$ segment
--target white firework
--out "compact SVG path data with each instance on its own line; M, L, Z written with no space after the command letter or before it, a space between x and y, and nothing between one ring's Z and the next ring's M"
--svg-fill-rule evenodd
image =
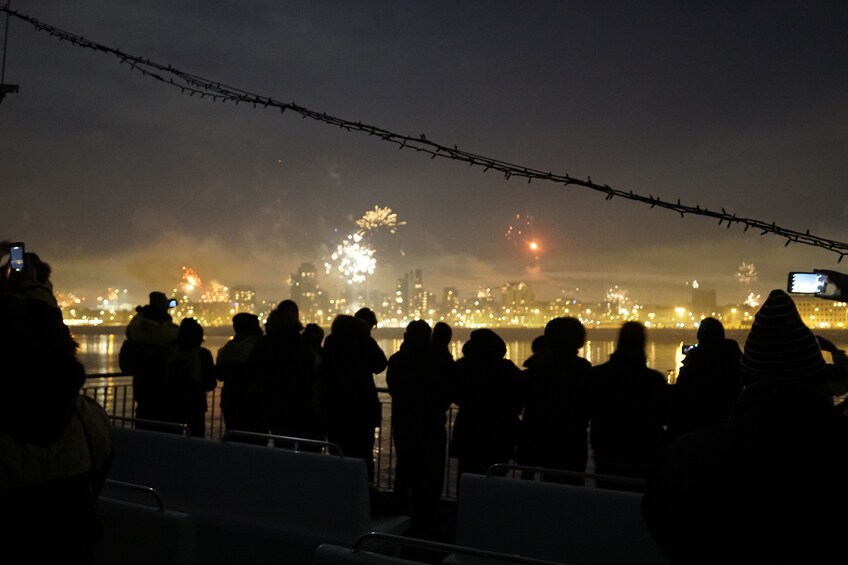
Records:
M754 264L752 263L742 262L738 268L736 275L737 280L742 284L749 284L756 281L758 277L758 273Z
M606 295L606 301L612 303L617 303L621 305L625 305L629 303L629 291L621 288L616 285L612 288L608 289Z
M398 219L397 215L388 207L375 206L373 210L366 211L364 215L355 222L357 229L340 242L328 260L324 262L326 274L335 273L341 276L347 284L360 284L365 282L369 276L375 272L377 263L375 255L376 251L372 244L371 237L383 229L390 234L396 233L398 228L407 223Z
M362 236L353 233L339 244L331 256L332 263L324 263L328 273L334 270L337 274L341 275L348 284L364 283L368 276L374 273L376 268L375 250L362 241Z

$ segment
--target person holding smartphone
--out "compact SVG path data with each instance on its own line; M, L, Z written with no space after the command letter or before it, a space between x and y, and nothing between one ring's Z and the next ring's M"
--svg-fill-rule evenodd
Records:
M686 354L676 382L671 387L669 417L667 428L668 440L696 430L724 423L730 415L732 408L743 388L740 372L740 360L743 352L737 341L726 338L724 325L716 318L708 317L701 320L697 332L698 345L690 348Z
M2 281L0 285L4 291L18 295L41 300L53 306L59 306L54 294L51 279L52 269L49 264L41 260L35 252L25 252L24 242L13 242L5 240L0 243L0 254L10 257L2 266Z
M840 301L844 301L848 300L848 275L836 271L824 269L814 269L813 272L826 276L827 282L835 287L833 291L828 291L826 286L825 290L815 295L818 297L831 299Z
M821 352L821 343L803 321L792 298L783 289L774 289L756 314L744 346L740 364L745 386L726 423L683 435L663 448L647 481L641 507L647 529L673 563L834 563L834 545L848 530L848 514L842 511L848 504L845 478L848 474L848 428L844 417L835 409L832 397L820 386L827 377L828 366Z

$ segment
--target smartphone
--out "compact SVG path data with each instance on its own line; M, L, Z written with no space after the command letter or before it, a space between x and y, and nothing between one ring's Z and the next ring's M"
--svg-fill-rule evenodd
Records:
M13 271L19 272L23 270L24 264L24 259L25 251L23 242L14 242L10 244L10 265Z
M813 295L824 292L828 281L827 276L819 273L811 272L790 272L788 276L788 282L787 289L789 293L798 294L808 294Z
M168 309L177 307L178 301L176 298L172 298L168 300Z
M683 344L681 348L681 352L684 356L685 355L689 354L692 350L692 349L697 347L697 344Z

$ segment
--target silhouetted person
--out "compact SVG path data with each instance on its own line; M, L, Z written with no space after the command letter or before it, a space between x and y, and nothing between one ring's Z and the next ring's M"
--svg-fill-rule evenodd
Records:
M831 397L822 388L828 370L816 338L803 322L791 298L782 290L774 289L757 313L745 344L740 366L747 384L726 423L679 437L665 448L648 480L643 502L643 513L648 530L673 563L830 563L842 561L839 542L848 530L848 514L842 511L848 503L845 479L848 474L848 436L845 419L837 414Z
M431 341L435 358L436 371L445 377L439 377L444 380L448 388L449 409L452 404L456 394L456 386L457 382L456 373L456 361L452 352L451 345L453 337L453 330L447 322L441 321L434 323L431 337ZM451 430L452 422L448 422L447 430Z
M320 382L322 413L328 441L339 445L346 456L363 458L366 463L369 481L374 481L374 468L373 453L375 429L381 425L382 409L373 375L385 370L388 362L385 354L369 333L370 329L366 323L356 317L342 314L337 316L332 323L329 335L324 339L323 361L321 365Z
M377 327L378 321L375 312L369 308L363 307L355 312L354 317L364 322L368 328L369 334L373 329Z
M132 376L133 388L133 395L136 405L135 417L144 420L166 421L164 384L166 364L171 346L175 344L179 327L173 322L168 310L169 302L164 292L152 291L149 296L149 305L136 307L136 314L130 321L126 329L126 338L122 345L119 356L119 364L122 372ZM144 423L139 423L139 427L143 427Z
M285 299L270 314L266 323L266 335L262 337L254 348L250 360L251 371L254 379L259 383L263 405L263 417L270 432L275 435L316 440L324 440L318 419L316 390L317 372L313 353L301 336L302 325L297 304L289 299Z
M324 330L317 323L307 323L302 333L302 337L312 352L315 358L316 367L320 365L322 359L323 345L325 334Z
M432 330L431 341L435 349L447 352L453 360L453 356L450 350L450 345L453 335L453 331L450 325L444 321L440 321L435 323Z
M456 361L455 370L456 378L454 402L458 407L450 445L451 455L457 458L459 476L466 472L485 474L488 468L495 463L509 463L514 457L518 433L519 417L523 408L523 387L521 370L510 360L505 358L506 346L502 338L491 329L485 328L473 330L463 348L463 356Z
M41 300L52 306L58 307L58 303L55 297L50 276L53 270L48 263L41 260L37 253L27 252L24 255L24 263L22 271L16 271L11 268L11 261L6 261L0 268L0 292L23 298L32 298ZM3 239L0 243L0 255L9 255L11 242Z
M742 381L740 375L740 361L742 350L736 341L725 337L724 327L720 321L709 316L701 321L697 332L698 344L689 351L683 361L676 383L670 387L671 399L668 426L668 439L702 428L720 424L726 421L742 389Z
M207 393L216 388L215 365L211 351L202 345L204 338L204 329L194 318L184 318L179 326L176 342L172 348L166 363L165 382L165 403L167 414L166 421L174 422L186 425L191 435L195 437L205 437L205 415L208 409Z
M253 348L264 334L257 316L246 312L239 312L232 317L233 337L218 350L216 360L216 379L222 383L221 398L221 407L224 423L227 430L236 430L265 433L261 416L259 389L257 383L251 380L248 361Z
M663 374L647 366L645 353L646 335L645 327L639 322L630 321L624 323L619 331L617 346L607 362L593 367L590 373L590 438L596 473L643 479L665 441L665 429L668 407L668 384ZM635 487L598 481L598 485L631 490Z
M544 334L534 337L531 343L531 354L521 365L526 369L530 368L538 359L541 354L548 350L546 336Z
M456 383L455 372L455 360L450 347L453 335L453 331L450 325L443 321L439 321L433 327L431 337L432 344L438 371L444 375L449 388L449 398L453 399L455 395L455 387Z
M93 548L102 533L97 501L112 459L109 415L94 399L80 394L85 378L85 370L77 356L78 345L64 323L60 309L40 299L15 296L2 289L0 293L0 429L0 539L7 562L94 564Z
M444 372L431 342L431 328L424 320L416 320L408 323L400 349L389 358L385 381L392 399L391 414L392 432L397 458L395 492L400 502L410 501L413 525L417 534L429 537L436 535L446 462L447 424L446 412L451 403L449 375Z
M825 392L832 396L836 402L837 397L842 397L848 394L848 356L844 350L840 349L831 341L820 335L815 335L822 351L828 352L831 356L832 362L827 365L827 376L823 385ZM844 405L845 399L840 402Z
M585 472L588 456L589 392L589 375L591 363L578 355L578 350L585 344L585 328L578 319L571 317L561 317L550 320L546 325L544 333L546 346L523 373L526 385L525 404L517 453L519 464L581 472ZM582 480L567 480L554 476L547 476L546 480L582 484Z

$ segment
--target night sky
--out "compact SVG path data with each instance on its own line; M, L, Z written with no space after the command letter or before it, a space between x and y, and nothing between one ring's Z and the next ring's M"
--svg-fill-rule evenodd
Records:
M132 302L145 304L149 290L175 288L184 265L193 267L204 282L256 287L260 299L278 301L288 296L287 278L304 261L321 267L369 209L390 207L400 225L367 230L376 266L367 287L391 291L397 278L413 268L423 268L425 286L439 297L444 286L456 286L463 297L513 281L527 282L541 300L573 295L592 302L617 285L638 303L688 302L693 283L717 290L719 304L740 303L750 294L785 286L787 271L827 268L848 272L838 253L735 225L728 228L711 218L678 213L573 185L512 177L449 159L435 159L377 138L277 109L204 100L132 70L116 57L62 41L15 17L10 17L4 82L21 88L0 102L0 184L4 214L1 239L21 240L53 266L55 289L91 299L109 287L127 288ZM86 0L12 1L10 8L75 36L254 94L347 120L511 163L675 202L717 210L840 242L848 240L848 2L453 2L253 1L249 2ZM318 283L332 291L344 282L323 272Z

